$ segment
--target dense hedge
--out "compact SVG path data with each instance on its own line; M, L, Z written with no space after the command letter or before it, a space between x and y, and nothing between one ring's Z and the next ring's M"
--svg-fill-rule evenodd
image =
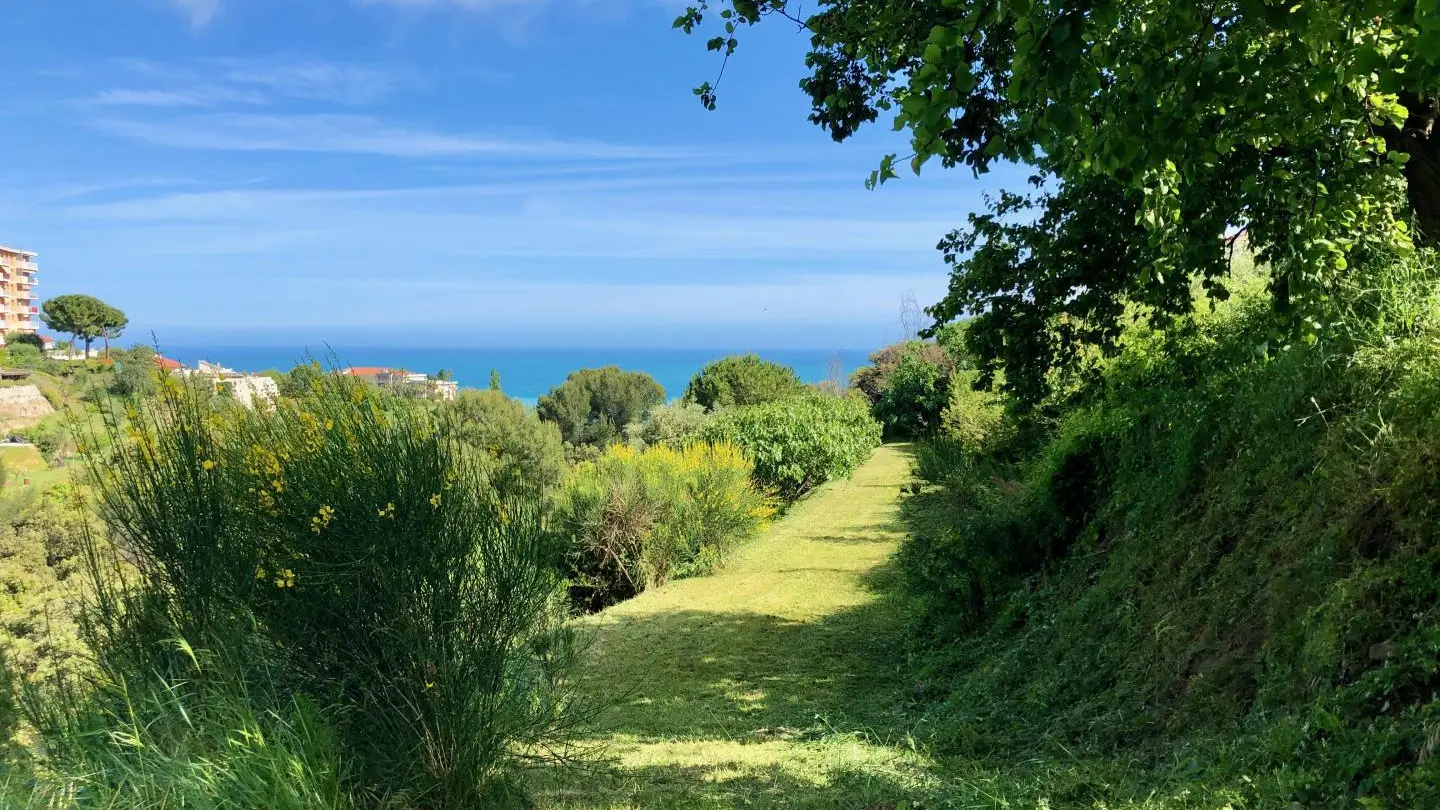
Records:
M722 411L702 434L711 441L728 441L738 445L753 462L757 481L786 500L796 500L827 480L849 476L881 442L881 427L872 417L864 398L807 393L784 400Z

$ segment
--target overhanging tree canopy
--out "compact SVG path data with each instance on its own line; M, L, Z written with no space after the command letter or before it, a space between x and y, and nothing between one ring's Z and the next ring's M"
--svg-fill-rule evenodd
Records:
M705 0L675 21L688 33L717 20L724 30L708 46L730 59L741 28L771 16L791 19L812 35L803 87L812 100L811 119L840 141L887 113L909 137L914 171L933 160L983 173L999 161L1032 165L1043 184L1032 198L1008 194L941 245L954 269L950 295L931 312L944 322L966 311L982 313L969 333L989 371L1006 370L1006 384L1032 396L1044 387L1035 374L1072 360L1082 344L1110 345L1127 304L1146 304L1159 318L1191 308L1191 281L1199 276L1210 294L1223 297L1229 266L1227 232L1243 226L1251 249L1272 269L1277 302L1312 330L1358 256L1406 252L1413 242L1440 240L1440 135L1435 134L1440 83L1440 4L1433 0L1056 0L823 0L803 19L783 0ZM903 159L890 154L870 178L873 185L894 177ZM716 87L696 88L703 103L714 107Z

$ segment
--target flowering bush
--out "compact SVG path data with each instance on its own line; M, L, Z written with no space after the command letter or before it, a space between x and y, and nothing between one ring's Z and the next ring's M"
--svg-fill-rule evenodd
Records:
M586 608L597 609L673 579L712 572L739 541L755 533L772 513L764 497L752 484L752 465L735 445L696 443L681 450L656 445L639 452L627 446L614 446L596 459L578 466L562 489L558 501L558 524L570 541L568 560L575 596Z
M156 402L110 421L118 440L108 454L91 454L100 507L119 554L139 572L117 589L100 588L83 622L102 678L88 708L67 708L38 724L52 732L55 772L89 772L93 795L123 796L114 806L191 806L194 795L163 787L139 797L129 795L147 767L225 763L237 750L222 743L246 730L216 733L206 720L254 715L270 723L296 715L295 699L318 708L322 722L334 724L344 793L358 806L489 807L510 785L508 765L526 752L562 750L572 708L560 684L570 653L554 546L533 505L500 499L487 481L485 461L437 426L421 403L403 401L338 375L322 375L302 397L253 411L213 401L206 393L165 378ZM145 745L122 746L126 713L116 705L159 708L144 722ZM339 764L307 762L295 766L340 769ZM64 734L87 724L99 734ZM135 689L158 689L151 701Z

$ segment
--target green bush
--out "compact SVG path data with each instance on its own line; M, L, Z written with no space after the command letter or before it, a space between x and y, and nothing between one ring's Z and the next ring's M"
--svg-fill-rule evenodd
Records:
M593 611L675 578L711 573L737 543L755 533L772 513L764 497L752 484L753 466L734 445L698 443L677 450L659 444L640 452L626 446L614 446L596 459L576 467L559 496L557 523L570 541L568 559L574 599L585 608Z
M893 375L907 357L913 357L925 364L939 369L939 377L947 378L957 370L958 364L954 354L944 346L932 341L911 340L891 345L874 352L869 356L870 364L855 371L851 378L851 387L861 392L873 403L879 402Z
M313 361L298 364L288 372L278 375L277 388L281 396L292 398L302 397L312 392L327 372L319 362Z
M584 369L571 373L566 381L538 399L537 412L541 418L557 425L565 442L572 448L604 448L621 439L625 426L644 418L650 409L663 403L665 396L663 388L648 375L638 372L627 372L613 366L596 369Z
M519 401L511 398L496 390L474 391L468 390L460 393L454 401L441 406L441 421L454 436L486 457L491 482L501 493L539 497L559 483L566 469L563 445L559 429L552 423L542 421Z
M881 442L881 427L871 416L864 400L857 397L837 397L815 393L766 404L740 407L721 412L702 434L707 440L733 442L753 461L757 482L786 500L794 501L829 479L849 476Z
M152 347L138 345L129 350L111 350L114 371L110 387L111 394L122 397L150 397L156 392L161 375L155 362L156 353Z
M66 454L73 446L72 438L68 429L56 415L30 426L13 431L13 435L35 445L37 449L47 461L52 461Z
M653 446L664 446L679 450L690 443L698 440L704 428L712 419L712 415L699 404L682 401L674 404L657 406L651 409L643 420L627 425L625 435L630 444L641 450Z
M1017 438L1018 432L1015 425L1007 419L1003 402L1000 397L989 391L976 390L973 385L976 375L972 372L960 372L953 377L948 391L948 401L940 415L940 436L955 443L966 452L999 454Z
M887 436L895 438L910 438L931 435L939 428L942 412L948 403L951 375L944 367L927 359L919 348L913 346L907 348L897 365L884 380L878 399L873 402L873 412L882 425Z
M32 489L0 498L0 650L23 682L43 681L82 670L85 654L76 623L75 585L86 569L85 554L86 536L98 541L99 530L81 509L76 508L65 487L40 496Z
M398 400L339 375L325 375L308 396L253 411L215 402L208 392L167 379L154 405L136 404L128 419L109 421L119 440L112 454L91 454L101 514L138 572L119 588L101 588L84 621L104 686L84 712L37 724L64 740L66 727L97 716L112 726L140 705L164 715L140 718L143 728L206 709L218 719L194 735L179 733L157 737L143 762L202 772L214 753L222 764L234 757L208 748L257 716L262 727L293 714L293 694L334 725L345 794L359 806L488 807L512 795L515 757L563 751L573 712L561 676L571 656L554 545L533 505L496 498L479 457L436 425L423 404ZM134 779L118 770L95 775L117 790ZM195 671L219 672L213 695ZM300 734L311 711L302 705L300 719L285 722ZM145 695L119 695L116 687L144 685ZM166 696L177 691L181 707L172 713Z
M22 369L38 369L45 363L44 352L39 348L28 343L17 343L5 345L6 361L8 365Z
M684 401L697 404L710 411L736 406L763 404L792 396L803 390L803 384L792 368L763 359L753 353L726 357L705 366L691 380L684 395Z

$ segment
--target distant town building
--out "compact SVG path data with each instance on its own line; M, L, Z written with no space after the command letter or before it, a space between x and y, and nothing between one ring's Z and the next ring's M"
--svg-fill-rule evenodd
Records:
M213 363L199 361L196 368L189 368L179 361L156 354L154 361L161 370L183 378L200 377L212 381L218 390L224 389L238 402L248 408L254 408L258 404L272 404L279 398L278 384L272 378L238 371Z
M39 304L32 290L37 281L38 266L35 261L37 253L0 246L0 345L3 345L3 333L37 333Z
M458 395L458 383L453 381L434 379L423 373L383 367L356 366L344 369L341 373L347 376L358 378L382 386L411 389L426 397L446 401L454 400Z

